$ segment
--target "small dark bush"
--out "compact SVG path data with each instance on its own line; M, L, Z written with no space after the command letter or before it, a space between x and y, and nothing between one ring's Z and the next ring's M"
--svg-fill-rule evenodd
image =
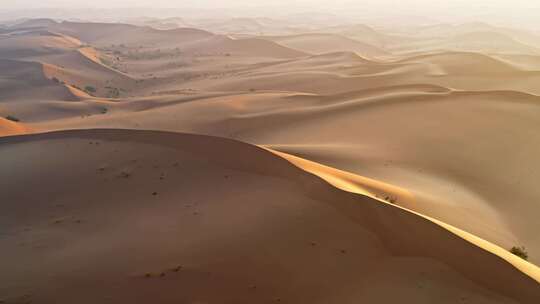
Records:
M20 119L14 116L10 115L9 115L5 117L5 119L15 122L19 122L20 120Z
M95 87L91 86L86 86L85 89L86 92L90 93L94 93L98 90Z
M528 254L526 251L524 246L519 247L515 246L510 249L510 252L515 255L520 257L525 260L528 260Z

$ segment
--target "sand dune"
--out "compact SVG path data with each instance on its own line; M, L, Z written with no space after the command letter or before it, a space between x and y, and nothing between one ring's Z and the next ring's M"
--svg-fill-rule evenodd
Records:
M10 28L35 28L53 26L57 24L55 20L47 18L31 18L33 19L29 19L21 20L10 25Z
M64 86L45 77L43 65L39 63L8 60L0 59L0 70L2 70L2 74L0 74L0 103L19 101L46 100L56 99L57 100L76 100L76 97Z
M540 194L527 189L538 177L524 167L508 161L517 157L523 163L535 163L536 139L534 132L539 126L534 118L538 113L538 97L514 92L458 92L435 86L419 85L376 89L329 96L288 93L265 93L204 98L155 100L152 107L149 100L131 102L116 106L111 114L94 116L82 119L77 117L59 121L33 125L35 129L85 128L95 126L154 129L202 133L234 138L253 143L267 145L276 149L382 181L414 193L413 199L390 196L400 205L448 223L506 248L522 243L531 249L531 259L537 262L540 245L535 239L534 233L538 228L535 219L535 201ZM515 150L498 150L501 135L509 146L520 147ZM512 185L512 193L507 192L503 185ZM453 121L461 121L459 127L454 125ZM520 152L526 146L528 153Z
M335 34L315 34L305 34L273 37L271 36L261 37L278 43L293 49L295 49L312 54L320 54L334 52L357 52L360 56L371 57L376 57L388 54L384 50L369 44L348 38Z
M427 220L401 209L366 197L343 192L292 166L286 161L263 150L230 140L193 135L115 130L90 130L0 139L1 162L16 162L22 174L2 176L3 181L10 181L2 208L2 247L7 249L2 260L2 294L9 301L25 300L53 303L74 301L111 303L121 301L139 303L158 300L162 303L205 301L247 302L274 301L311 302L376 301L380 303L392 303L404 297L416 303L471 301L478 303L533 303L540 296L537 282L492 253L487 252ZM388 281L401 288L386 293ZM27 186L33 186L33 192L20 191ZM37 161L45 165L32 166Z
M13 31L6 35L0 47L0 59L15 60L33 62L41 64L46 78L77 88L82 91L88 86L95 88L96 92L86 92L103 97L111 97L110 91L120 88L124 91L132 89L135 85L135 80L128 75L103 64L102 58L107 58L91 47L83 46L79 40L62 34L58 34L44 30L30 30L21 33ZM28 78L30 74L26 73L20 76ZM47 93L44 98L51 98ZM65 98L58 98L58 100L65 100ZM26 92L21 91L24 95Z
M14 59L49 54L53 54L75 49L81 46L80 41L70 37L44 30L38 30L34 31L19 31L11 32L0 35L0 58L5 59Z
M261 40L251 39L232 39L226 36L216 35L202 30L187 28L182 28L167 30L159 30L148 27L141 27L124 24L90 23L78 23L64 22L51 28L57 31L72 36L94 45L103 47L113 45L126 45L134 47L153 47L157 45L162 48L179 48L185 52L238 52L252 56L271 57L281 58L284 57L296 57L304 55L303 53L285 48L273 43Z
M129 19L130 24L53 21L44 19L9 22L0 31L0 118L0 167L0 186L3 198L0 208L0 247L5 249L0 270L0 302L83 303L153 302L166 303L399 303L537 303L540 297L539 268L509 253L511 246L526 246L531 263L540 264L538 209L540 172L535 171L540 151L540 65L531 33L482 24L371 29L357 24L335 25L324 21L327 15L305 15L294 21L259 18L232 19L225 14L217 19ZM177 27L180 23L202 29Z
M334 26L320 29L318 31L322 32L338 34L343 36L375 46L379 48L383 49L387 46L401 42L406 40L404 39L406 38L394 36L380 32L376 30L371 27L364 24L349 24L345 25Z
M510 54L535 55L540 51L539 47L540 39L537 35L523 30L493 26L486 23L479 22L454 25L446 24L433 25L417 28L412 32L408 29L403 33L399 33L408 37L410 39L400 40L392 45L388 45L388 48L395 52L441 51L465 51L482 52L494 54Z

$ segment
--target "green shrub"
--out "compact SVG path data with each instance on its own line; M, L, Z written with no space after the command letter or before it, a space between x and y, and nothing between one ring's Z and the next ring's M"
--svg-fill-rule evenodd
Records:
M528 260L528 254L526 251L524 246L519 247L515 246L510 249L510 252L515 255L520 257L525 260Z
M5 117L5 119L15 122L19 122L20 120L20 119L14 116L10 115L9 115Z
M86 86L85 89L86 92L90 93L94 93L98 90L95 87L91 86Z

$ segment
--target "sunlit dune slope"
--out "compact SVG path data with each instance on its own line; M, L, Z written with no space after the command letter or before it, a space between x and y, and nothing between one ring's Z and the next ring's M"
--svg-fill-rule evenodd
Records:
M23 124L0 117L0 136L8 136L22 134L26 133L28 131L26 127Z

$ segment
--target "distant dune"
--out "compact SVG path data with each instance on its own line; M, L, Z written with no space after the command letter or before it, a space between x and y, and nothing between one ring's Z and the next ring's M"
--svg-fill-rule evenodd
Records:
M48 100L54 99L59 100L76 100L75 96L64 86L49 79L45 76L43 64L38 63L17 61L0 59L0 69L2 72L0 75L0 104L2 103L15 101Z
M53 54L75 49L81 46L80 41L70 37L44 30L36 30L32 31L16 31L5 33L0 35L0 58L7 59L14 59L49 54Z
M288 47L312 54L318 54L334 52L341 52L346 51L355 52L362 56L371 57L375 57L387 54L387 52L379 48L369 44L347 38L346 37L334 34L304 34L288 36L272 37L261 37L276 42Z

